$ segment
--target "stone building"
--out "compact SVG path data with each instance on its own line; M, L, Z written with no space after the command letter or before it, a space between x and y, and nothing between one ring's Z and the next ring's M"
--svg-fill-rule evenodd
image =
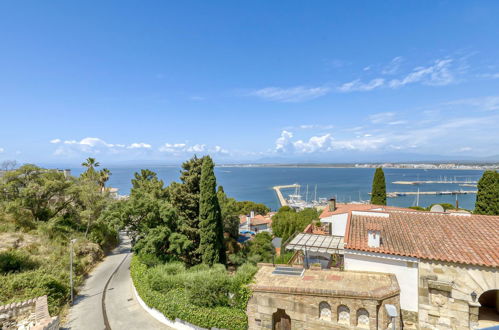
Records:
M348 271L309 269L295 268L295 273L284 268L275 268L271 265L261 265L252 287L253 295L248 304L247 312L250 329L266 328L271 329L346 329L354 327L360 329L371 329L386 328L391 321L386 314L384 305L389 304L399 307L399 288L395 276L388 274Z
M402 320L405 328L435 329L470 329L491 325L499 325L498 303L499 275L499 217L454 213L414 212L392 210L388 211L354 211L350 213L346 227L344 257L346 270L381 271L396 275L400 289L400 301ZM378 235L376 240L372 240L373 235Z
M499 324L499 217L454 213L423 212L391 207L371 205L337 205L333 203L322 214L323 226L317 230L310 228L292 238L285 248L295 250L302 256L291 260L301 260L303 268L315 267L315 270L307 269L299 276L273 274L269 266L261 268L257 274L253 295L248 306L249 328L316 329L362 328L367 324L363 320L369 319L368 327L372 329L385 329L391 324L383 305L395 305L399 316L395 320L398 329L475 329ZM381 285L389 279L393 285Z

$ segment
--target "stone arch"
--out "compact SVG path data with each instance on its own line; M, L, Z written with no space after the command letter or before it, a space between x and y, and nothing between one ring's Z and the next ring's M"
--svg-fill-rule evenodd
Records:
M343 305L339 305L338 308L338 320L337 320L339 324L344 324L349 325L350 323L350 310L347 306Z
M499 325L499 290L495 289L496 290L488 290L484 292L479 296L478 301L482 307L479 308L478 319L479 327L490 327Z
M331 321L332 319L332 312L329 303L322 301L319 305L319 319L327 321Z
M369 329L369 313L366 309L362 308L361 308L357 310L356 320L357 324L357 327Z

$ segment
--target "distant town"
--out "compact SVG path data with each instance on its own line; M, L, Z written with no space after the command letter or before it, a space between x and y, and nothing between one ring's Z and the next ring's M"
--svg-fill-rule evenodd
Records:
M430 162L426 163L349 163L327 164L306 163L288 164L269 163L265 164L225 164L217 165L217 167L270 167L315 168L376 168L380 167L387 168L412 169L443 169L450 170L454 169L463 170L490 170L499 169L499 163L435 163Z

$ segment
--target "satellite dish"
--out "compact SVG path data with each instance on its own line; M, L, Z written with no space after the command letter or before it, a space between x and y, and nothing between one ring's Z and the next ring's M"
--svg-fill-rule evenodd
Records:
M439 212L441 213L445 211L441 204L436 204L434 205L430 208L430 212Z

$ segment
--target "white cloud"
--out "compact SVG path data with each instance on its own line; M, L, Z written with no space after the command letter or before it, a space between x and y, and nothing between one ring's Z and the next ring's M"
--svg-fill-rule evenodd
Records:
M303 153L311 153L319 151L330 151L331 143L331 134L327 134L320 136L313 136L307 141L299 140L292 143L296 151Z
M341 92L366 91L370 91L372 90L383 86L385 82L385 80L381 78L375 78L377 79L373 79L367 83L364 83L360 81L360 79L355 80L347 83L345 83L337 89Z
M388 121L392 119L395 115L395 113L391 112L382 112L384 113L379 113L370 115L369 118L371 122L376 124L379 123L383 123Z
M391 75L395 74L399 71L401 63L403 62L403 58L399 56L394 58L393 58L391 62L382 69L381 73L385 75Z
M198 153L225 154L223 155L231 154L228 150L216 144L214 147L209 147L205 144L199 144L189 145L186 143L165 143L158 149L160 152L169 153L176 155Z
M459 152L467 152L472 150L474 148L468 147L463 147L459 149Z
M397 121L393 121L386 123L389 125L402 125L408 123L408 121L406 120L395 120Z
M61 139L55 138L57 139L52 139L50 142L50 143L55 144L61 143L62 142Z
M4 152L4 148L0 147L0 153L3 153Z
M389 82L389 86L393 88L401 87L402 86L413 83L423 83L421 84L440 86L447 85L455 82L455 78L450 69L453 62L453 59L446 59L444 60L440 59L435 61L433 65L426 67L416 67L411 73L400 79L394 79Z
M139 149L143 148L146 149L150 149L152 147L151 145L146 143L141 142L139 143L133 143L126 147L129 149ZM116 145L121 147L123 145Z
M312 87L299 86L295 87L287 88L273 87L269 87L257 90L250 93L250 95L256 96L266 100L272 101L285 102L300 102L317 98L327 94L330 92L330 88L326 87Z
M489 97L473 98L463 99L450 102L446 103L449 105L464 105L471 106L477 108L481 110L485 110L490 111L499 110L499 96L487 96Z
M499 79L499 72L497 73L488 73L479 75L479 77L491 79Z
M275 150L278 152L283 152L287 151L287 150L290 145L290 141L293 136L293 133L289 131L283 130L281 133L280 137L276 140L275 145Z

